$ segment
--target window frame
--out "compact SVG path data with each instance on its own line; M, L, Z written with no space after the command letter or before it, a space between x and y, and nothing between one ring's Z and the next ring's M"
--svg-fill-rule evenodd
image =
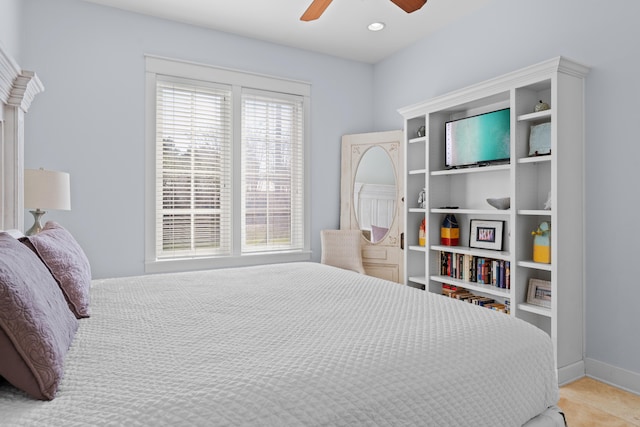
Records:
M156 273L226 267L233 267L284 262L307 261L311 259L310 240L310 101L311 87L309 83L300 81L229 69L191 62L146 55L145 60L145 255L145 273ZM231 210L231 220L232 234L230 255L197 257L173 259L169 258L157 259L156 253L156 86L158 76L205 82L204 84L220 84L230 86L232 90L232 113ZM241 234L241 152L241 94L244 87L299 96L303 98L303 158L304 166L303 235L304 243L302 250L286 250L269 253L241 253Z

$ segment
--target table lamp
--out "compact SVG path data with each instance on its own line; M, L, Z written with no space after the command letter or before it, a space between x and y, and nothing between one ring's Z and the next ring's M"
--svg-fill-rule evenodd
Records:
M70 178L68 173L62 172L46 170L42 169L25 169L24 182L24 206L28 209L36 209L30 211L34 217L34 225L24 233L30 235L36 234L42 230L40 219L46 212L46 210L54 209L59 210L70 210Z

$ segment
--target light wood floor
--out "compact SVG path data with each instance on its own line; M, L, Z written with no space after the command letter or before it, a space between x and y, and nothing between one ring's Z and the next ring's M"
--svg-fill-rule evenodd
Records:
M640 427L640 396L626 392L590 378L585 377L560 388L560 400L558 406L563 410L569 427L607 427L611 426L620 427Z

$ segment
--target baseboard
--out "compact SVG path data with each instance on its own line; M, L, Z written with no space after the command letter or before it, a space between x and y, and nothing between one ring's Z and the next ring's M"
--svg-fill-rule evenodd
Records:
M558 384L561 386L576 380L585 376L585 361L581 360L577 362L563 367L558 369Z
M624 390L636 394L640 395L640 374L617 367L593 359L585 358L586 375L600 381Z

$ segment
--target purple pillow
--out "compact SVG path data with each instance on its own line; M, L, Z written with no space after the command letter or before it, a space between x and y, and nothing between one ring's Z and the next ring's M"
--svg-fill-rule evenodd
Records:
M373 225L372 226L372 243L375 243L381 241L386 235L388 231L388 228L380 227Z
M63 374L64 359L78 327L78 321L69 310L63 294L48 270L33 252L8 234L0 232L0 350L0 375L13 385L27 393L31 397L42 400L50 400L54 398Z
M60 225L52 221L48 221L40 233L20 239L21 241L31 247L47 267L62 290L70 308L77 318L85 318L90 316L90 294L91 274L90 265L85 253L70 233Z

